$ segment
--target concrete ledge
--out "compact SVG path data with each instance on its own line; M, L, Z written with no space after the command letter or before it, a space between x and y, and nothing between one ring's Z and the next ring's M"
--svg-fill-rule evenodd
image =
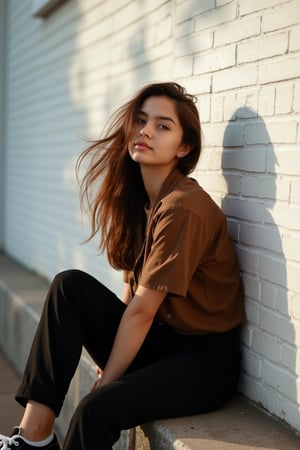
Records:
M282 422L267 413L238 395L234 400L218 411L213 413L196 416L164 420L146 424L136 429L136 433L132 430L123 432L119 441L114 445L114 450L227 450L248 450L252 449L279 450L300 450L300 436ZM19 374L23 371L28 353L40 314L49 283L28 271L4 255L0 253L0 348ZM79 367L72 382L61 416L57 422L57 430L60 436L64 435L71 416L80 398L88 392L95 376L94 370L95 366L86 353L83 353Z
M251 450L256 449L293 450L300 449L300 436L295 434L292 429L240 396L238 396L218 411L212 413L182 418L170 419L143 425L142 429L149 443L149 448L163 450Z

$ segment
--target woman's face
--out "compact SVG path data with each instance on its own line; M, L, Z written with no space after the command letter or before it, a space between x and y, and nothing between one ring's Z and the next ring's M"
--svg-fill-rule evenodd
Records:
M177 165L178 159L188 154L190 150L189 146L182 144L183 130L177 114L174 101L168 97L162 96L153 96L147 98L142 105L137 115L136 123L134 125L134 131L132 140L130 141L128 150L131 158L142 166L151 166L171 170Z

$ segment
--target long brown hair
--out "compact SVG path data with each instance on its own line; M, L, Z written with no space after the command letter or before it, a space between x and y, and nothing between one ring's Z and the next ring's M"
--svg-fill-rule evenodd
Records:
M139 110L146 99L152 96L166 96L174 101L179 120L183 130L183 143L190 146L191 150L187 156L178 159L178 169L185 175L191 173L197 164L201 150L201 133L199 115L195 104L196 98L186 92L185 88L174 82L150 84L139 91L134 98L117 110L110 120L103 138L94 142L82 153L77 162L77 174L86 157L90 157L88 169L81 182L81 202L87 206L91 213L91 233L88 240L92 239L100 230L101 234L99 246L100 251L106 250L109 262L115 269L132 270L135 258L133 246L137 231L145 219L144 209L147 199L147 194L144 187L139 165L131 159L128 153L128 145L133 133L133 127Z

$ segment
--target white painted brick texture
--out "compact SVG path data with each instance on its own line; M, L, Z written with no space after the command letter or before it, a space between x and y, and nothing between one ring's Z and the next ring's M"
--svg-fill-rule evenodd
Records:
M216 199L216 194L229 222L229 229L235 240L245 288L247 322L242 333L244 345L244 371L241 382L241 389L254 400L259 401L269 410L299 429L300 417L299 392L299 362L300 357L299 336L299 301L300 279L299 264L300 214L299 200L300 184L299 180L300 158L299 148L300 74L299 33L300 9L296 1L259 0L229 2L217 11L210 11L193 17L194 26L186 30L185 39L192 39L196 32L201 31L214 36L212 47L193 52L193 71L192 78L204 74L211 77L211 90L206 93L203 103L205 121L203 125L204 149L197 175L200 182ZM191 80L190 69L186 80ZM191 3L185 1L185 9ZM201 112L201 94L199 106Z
M76 266L104 279L110 287L121 292L122 276L109 268L104 256L96 256L96 241L82 247L79 243L88 235L86 220L82 226L74 170L75 160L85 145L83 139L97 137L111 112L130 97L139 87L150 81L175 79L197 96L203 131L203 154L194 175L225 212L240 262L245 294L247 320L242 329L243 367L240 390L300 431L300 124L300 15L299 0L183 0L141 2L136 0L64 2L56 12L44 21L31 17L31 0L8 2L7 23L5 178L4 246L7 252L26 266L50 279L59 270Z

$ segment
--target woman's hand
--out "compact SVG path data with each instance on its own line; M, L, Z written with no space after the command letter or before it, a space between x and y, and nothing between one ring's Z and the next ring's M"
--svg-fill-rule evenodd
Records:
M101 380L103 373L102 369L99 367L97 365L95 371L98 376L98 377L95 381L93 385L92 384L91 392L95 391L96 389L100 387L101 383Z
M97 387L103 386L119 378L127 369L135 357L141 347L154 319L156 313L160 305L168 292L147 288L139 285L135 294L123 314L114 342L112 350L101 378L96 382Z

